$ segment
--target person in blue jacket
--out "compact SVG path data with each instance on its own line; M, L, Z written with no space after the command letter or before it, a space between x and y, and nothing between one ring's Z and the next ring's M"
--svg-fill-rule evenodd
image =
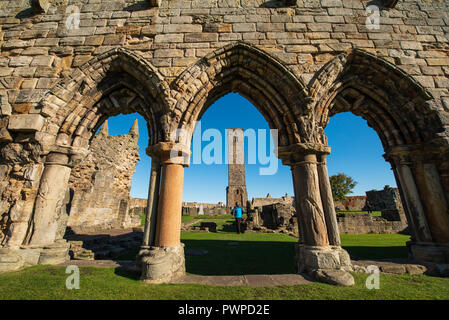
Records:
M242 218L243 210L239 204L240 203L236 202L236 206L233 208L232 212L235 218L236 222L237 230L237 234L240 234L241 232L241 222Z

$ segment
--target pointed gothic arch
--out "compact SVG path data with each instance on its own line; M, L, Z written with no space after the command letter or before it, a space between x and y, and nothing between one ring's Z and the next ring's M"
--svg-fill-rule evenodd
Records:
M409 244L415 258L429 260L428 250L440 252L439 260L446 250L438 245L449 243L449 188L447 162L448 141L443 138L447 133L442 116L442 109L437 99L411 76L391 63L365 51L357 49L338 56L329 62L314 76L309 85L317 125L324 129L332 115L342 112L351 112L365 119L378 135L385 151L384 158L391 164L403 202L413 239Z
M39 189L30 223L23 242L32 245L47 245L58 241L56 230L61 227L59 222L66 189L72 166L88 152L90 141L99 127L108 117L136 112L143 116L147 122L149 134L149 146L161 141L166 137L162 120L169 110L168 97L168 86L157 69L136 54L120 48L111 50L93 59L74 71L45 96L41 103L41 114L48 119L40 133L43 138L43 153L46 157L45 167L41 177Z
M278 60L267 53L250 44L242 42L236 42L211 52L200 60L194 65L185 70L171 85L173 97L177 102L174 109L179 128L187 129L189 132L193 132L195 123L207 109L211 105L219 98L230 92L237 92L249 100L261 113L268 123L270 128L279 130L280 145L288 145L300 141L297 118L307 110L307 91L305 85L286 67Z
M159 71L146 60L134 53L122 48L118 48L106 52L89 61L73 72L54 87L41 101L41 114L50 119L42 131L47 134L56 134L55 140L57 144L78 147L86 147L92 135L108 116L138 112L152 125L148 127L150 139L149 144L153 144L164 139L165 135L161 121L161 117L169 111L168 85Z
M368 123L378 134L385 149L406 144L419 144L432 139L432 132L429 132L429 127L442 129L442 125L433 106L432 95L412 77L391 63L365 51L357 49L340 55L331 60L318 71L308 85L311 97L314 101L314 111L318 124L324 128L327 124L331 116L337 113L349 111L364 118Z

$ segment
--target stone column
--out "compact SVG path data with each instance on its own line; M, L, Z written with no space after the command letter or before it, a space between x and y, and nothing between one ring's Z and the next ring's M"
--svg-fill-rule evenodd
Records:
M398 183L401 189L401 192L404 196L404 206L409 218L409 227L413 229L414 236L418 242L431 242L432 238L422 204L419 195L412 172L409 165L400 163L396 165L395 171L398 178Z
M159 247L170 247L179 245L180 241L181 218L182 214L182 196L184 169L183 165L177 164L167 163L163 165L163 169L160 192L160 196L158 208L158 221L155 241L155 245Z
M299 243L300 244L304 244L304 240L303 238L305 233L303 229L303 223L302 221L303 215L300 214L300 208L297 201L295 196L294 204L296 212L298 225ZM293 184L294 192L295 195L300 193L297 189L297 180L295 177L295 171L293 165L291 168Z
M147 202L146 215L142 245L138 254L136 257L136 265L141 267L141 261L142 257L148 254L150 247L155 245L155 238L157 221L157 217L159 194L161 171L160 159L153 155L151 163L150 179L149 186Z
M420 190L422 202L426 212L427 220L429 224L433 240L436 242L449 244L449 207L441 183L438 171L437 170L435 164L431 163L421 163L415 166L415 170L416 180Z
M147 203L147 213L146 217L144 235L143 242L143 246L150 246L154 245L155 238L157 211L157 207L159 196L160 179L161 173L161 169L160 160L156 157L152 158L149 188Z
M408 246L413 258L423 261L435 263L449 263L449 210L447 201L440 181L440 177L435 165L432 163L420 162L414 165L414 175L417 187L430 231L432 242L423 242L409 243Z
M320 281L334 284L350 286L354 284L354 279L347 271L353 270L348 253L338 245L339 241L339 234L335 218L333 222L330 211L333 206L332 197L329 193L330 185L326 168L318 168L318 156L321 160L323 154L330 154L330 148L324 145L308 143L303 143L279 148L279 156L282 160L284 165L290 165L292 169L292 175L294 183L295 203L300 229L300 241L296 247L295 263L297 272L306 272ZM327 220L331 222L327 227ZM327 181L322 181L327 178Z
M318 168L317 166L319 179L321 195L326 224L329 240L330 245L340 246L341 244L340 236L335 207L332 195L332 191L330 183L326 161L326 156L327 155L323 154L319 156Z
M29 239L24 247L27 250L37 250L39 251L37 264L55 264L63 262L69 259L68 252L68 242L59 236L64 233L67 221L67 213L65 207L67 203L67 188L73 162L78 160L86 156L88 152L86 149L73 147L57 146L47 156L45 166L40 182L39 190L35 201L33 217L27 239Z
M317 167L316 154L305 154L303 160L303 161L295 163L292 168L293 174L295 181L295 196L296 206L299 210L300 214L300 220L303 226L303 242L305 245L316 246L328 246L329 242L327 232L325 217L321 199Z
M411 257L417 260L434 263L447 263L449 260L449 207L446 193L442 185L440 173L435 164L440 155L440 150L427 145L417 146L404 145L393 148L385 155L386 160L393 159L395 163L397 177L405 199L405 206L409 211L408 215L411 228L414 228L414 238L407 243Z
M175 278L185 274L185 267L184 250L183 245L180 241L182 208L182 193L183 185L184 167L189 165L190 150L173 142L162 142L149 148L149 154L159 157L162 167L162 171L158 204L157 219L155 234L154 244L142 258L142 278L145 282L152 283L161 283L168 282Z
M400 196L400 198L404 211L406 217L406 221L408 226L408 229L411 235L411 241L416 241L417 231L415 222L413 218L410 213L410 209L409 209L404 191L404 187L403 187L399 177L398 170L394 163L391 163L392 169L397 185Z
M38 195L35 204L33 221L32 234L29 244L35 246L41 246L53 244L56 238L56 234L58 226L58 220L61 208L68 184L71 171L71 167L68 165L69 157L67 154L59 153L50 153L47 157L44 171L42 175Z

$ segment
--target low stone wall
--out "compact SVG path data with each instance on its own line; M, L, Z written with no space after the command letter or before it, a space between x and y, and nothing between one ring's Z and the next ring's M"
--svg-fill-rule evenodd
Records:
M281 198L272 198L268 193L267 197L263 198L253 198L251 202L251 207L255 208L256 207L261 207L278 203L287 203L292 204L295 198L287 195Z
M367 213L337 213L337 220L341 234L361 234L374 233L378 234L387 233L408 233L407 223L402 220L398 210L382 210L382 217L374 217ZM290 203L284 202L254 208L248 213L247 226L249 230L264 232L269 231L291 234L293 236L298 236L298 226L296 210Z
M374 217L367 213L337 213L337 220L339 228L341 234L371 234L408 233L408 228L407 224L401 221L389 221L384 218L380 217Z
M204 203L194 202L183 202L182 211L182 215L187 216L195 216L200 215L213 216L229 214L231 213L231 209L226 207L221 201L217 204ZM146 213L147 199L135 198L131 198L130 203L130 215L139 217L141 215Z
M226 207L221 201L217 204L204 203L194 202L183 202L182 215L194 216L201 215L211 216L231 214L231 208Z

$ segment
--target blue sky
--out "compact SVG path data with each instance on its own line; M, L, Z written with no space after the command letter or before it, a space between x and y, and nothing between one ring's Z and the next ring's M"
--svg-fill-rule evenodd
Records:
M365 191L376 189L383 189L384 185L396 186L393 174L388 163L382 158L383 150L380 141L375 131L367 125L365 120L350 113L342 113L333 116L325 130L332 152L328 157L328 169L330 175L342 172L350 176L358 182L351 195L365 195ZM264 129L269 130L268 124L260 113L249 101L237 94L231 93L216 101L204 114L201 120L202 133L209 128L217 129L221 133L223 147L225 144L226 128L257 129ZM193 164L185 169L183 201L191 201L215 203L220 201L225 202L227 181L227 166L224 162L224 150L222 164ZM139 122L139 150L141 159L136 167L136 172L133 177L131 193L131 197L142 198L147 198L149 174L151 160L145 153L148 141L148 134L144 118L137 114L109 117L109 135L127 134L133 122L137 118ZM253 197L264 197L269 193L274 197L280 197L286 194L293 195L293 187L290 168L282 165L279 159L277 173L273 175L259 175L259 168L268 166L259 164L246 164L246 181L249 200ZM205 146L210 145L213 141L202 141L202 151Z

